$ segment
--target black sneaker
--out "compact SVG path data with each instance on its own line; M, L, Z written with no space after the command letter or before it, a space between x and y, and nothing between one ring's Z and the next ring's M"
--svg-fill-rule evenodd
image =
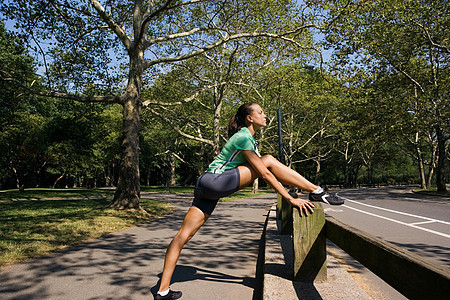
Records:
M169 290L169 292L166 296L162 296L158 294L157 293L154 299L157 300L168 300L177 299L181 298L182 294L182 292L180 291L175 291Z
M297 199L298 197L298 195L296 189L292 188L288 190L289 195L294 198Z
M344 203L344 199L340 197L335 194L332 194L327 191L325 191L319 194L310 193L309 196L309 200L312 201L317 201L322 202L333 205L341 205Z

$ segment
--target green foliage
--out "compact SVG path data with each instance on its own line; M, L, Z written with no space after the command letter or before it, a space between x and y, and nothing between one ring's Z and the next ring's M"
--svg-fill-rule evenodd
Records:
M40 66L46 69L47 84L60 91L72 91L76 93L85 92L91 85L101 83L102 89L112 92L118 71L111 71L111 65L113 59L120 60L122 55L112 55L110 49L119 50L116 40L105 30L100 19L93 15L91 5L86 1L73 1L69 4L56 2L52 3L29 1L5 1L0 8L5 16L15 20L15 26L21 31L34 56L39 57L46 55L40 62Z
M96 179L101 178L105 169L118 162L118 149L121 127L121 109L116 106L108 107L102 104L96 104L76 103L72 101L52 100L31 96L21 89L8 82L1 81L2 93L0 97L0 124L2 128L0 135L0 150L3 154L0 160L0 183L6 187L15 185L19 188L39 186L51 186L59 176L64 175L65 179L64 184L76 185L84 177L84 185L93 186ZM15 76L24 83L35 80L36 87L40 85L39 79L33 74L34 70L33 58L28 54L20 39L7 32L1 23L0 34L0 51L1 71Z
M327 46L334 49L335 66L346 66L350 73L360 68L361 73L371 74L363 82L361 92L366 93L365 97L368 108L364 114L370 118L358 118L372 124L372 129L365 134L374 146L384 143L390 138L409 155L415 156L419 166L421 153L435 153L434 145L438 144L439 155L427 162L431 170L437 162L437 173L444 174L444 160L432 161L438 157L447 157L444 144L448 144L449 138L448 116L450 109L445 90L448 90L449 74L448 70L449 48L449 5L443 5L442 1L422 1L404 0L400 1L378 0L376 1L316 1L320 8L327 11L330 17L339 17L333 26L326 32ZM370 157L375 157L374 148L365 143L364 162L370 173L373 168ZM442 175L439 180L442 186Z
M418 147L430 174L436 159L437 128L441 129L448 148L448 41L448 6L438 1L306 1L302 4L292 1L209 1L178 7L154 16L148 26L142 46L151 50L144 54L149 65L128 65L132 52L124 51L124 43L99 16L89 1L54 1L49 4L41 1L6 1L0 5L4 16L14 17L22 39L0 28L0 69L41 90L45 85L77 95L115 95L124 92L125 72L150 66L143 75L143 91L135 91L140 100L153 102L141 113L140 154L141 184L165 184L175 171L178 184L191 184L214 157L214 151L225 143L227 122L239 104L250 101L260 103L269 117L269 126L257 134L262 152L278 156L276 113L279 98L281 104L284 153L288 163L314 181L352 186L360 182L375 184L391 179L397 182L417 181L416 161L399 154L401 150L412 156ZM4 186L83 186L110 185L115 184L120 153L119 144L122 137L123 111L120 105L78 103L27 96L22 89L2 81L0 100L0 150L4 154L0 160L0 183ZM157 67L154 58L172 58L195 51L230 35L248 32L285 32L316 21L322 11L338 19L326 30L327 46L335 50L333 64L326 70L310 67L318 64L310 27L285 36L285 39L251 38L229 41L203 54ZM132 13L134 3L105 1L103 6L130 37L141 20ZM46 72L45 82L33 75L36 68L25 44ZM177 39L163 38L197 27L197 32ZM151 11L155 7L142 7Z
M42 115L42 111L45 111L46 103L35 97L24 94L24 90L16 87L4 81L0 81L0 88L2 92L0 95L0 126L2 129L0 133L0 150L3 154L0 160L0 180L15 176L16 181L19 186L23 184L23 180L37 170L38 170L42 162L43 151L41 142L38 137L42 132L45 121ZM25 82L30 82L38 80L33 74L34 67L33 60L27 53L26 49L22 44L20 39L16 36L6 31L3 23L0 23L0 72L5 72L16 77Z
M118 106L106 106L102 104L89 104L63 101L58 104L64 107L57 110L47 124L45 139L47 143L47 149L48 163L47 172L57 175L65 175L65 185L77 186L81 177L86 181L83 185L92 186L96 185L92 180L101 180L101 185L108 185L101 177L112 164L117 163L119 156L119 140L121 128L121 111Z

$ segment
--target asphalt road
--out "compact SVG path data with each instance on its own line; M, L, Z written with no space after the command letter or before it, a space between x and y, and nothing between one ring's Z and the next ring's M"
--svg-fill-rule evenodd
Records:
M450 199L441 197L419 195L412 192L412 187L390 187L386 188L370 188L338 191L338 195L345 197L345 205L338 206L323 205L326 214L348 225L364 231L422 256L443 266L450 267Z

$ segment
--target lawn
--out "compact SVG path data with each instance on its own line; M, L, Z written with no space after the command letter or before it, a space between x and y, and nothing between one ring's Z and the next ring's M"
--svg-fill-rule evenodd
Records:
M82 200L33 201L0 202L0 267L19 262L38 256L56 251L65 247L115 232L141 224L168 213L172 210L172 205L149 199L141 199L141 205L149 214L138 211L120 211L103 208L112 200L104 199L87 199Z
M447 185L447 192L437 192L437 188L435 187L434 187L427 189L415 188L414 191L415 192L419 194L429 195L434 196L439 196L443 197L450 198L450 185Z
M225 198L222 198L221 201L230 201L237 200L243 198L252 197L268 193L274 193L274 191L266 188L260 189L258 193L254 194L252 192L252 187L247 187ZM141 186L141 192L154 192L167 193L167 187L161 186ZM178 186L174 187L170 187L170 193L193 193L194 187L190 186Z
M154 200L141 198L140 203L148 214L138 211L120 211L105 208L111 201L114 193L114 189L27 189L22 192L15 190L0 191L0 234L0 267L27 260L31 258L57 251L65 247L73 245L95 238L126 229L164 215L172 211L172 205ZM257 194L251 193L251 188L247 188L220 200L222 201L230 201L264 194L272 191L262 190ZM193 187L171 187L170 193L193 193ZM167 192L166 187L142 187L141 192ZM56 199L47 201L40 201L43 199Z
M34 188L30 189L25 189L24 191L20 191L16 189L6 190L0 191L0 201L11 200L38 200L42 199L63 198L76 198L99 197L110 196L112 197L114 193L114 189L84 189L80 188L66 189L35 188Z

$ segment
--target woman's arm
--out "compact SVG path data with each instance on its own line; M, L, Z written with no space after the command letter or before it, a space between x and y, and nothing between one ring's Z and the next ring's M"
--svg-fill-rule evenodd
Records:
M312 213L314 206L312 203L306 200L298 199L293 198L286 190L278 180L268 168L264 164L260 157L256 152L249 150L243 150L242 152L247 159L252 168L256 171L259 176L273 188L292 205L298 207L300 210L300 214L301 216L304 209L306 215L308 215L308 209Z

